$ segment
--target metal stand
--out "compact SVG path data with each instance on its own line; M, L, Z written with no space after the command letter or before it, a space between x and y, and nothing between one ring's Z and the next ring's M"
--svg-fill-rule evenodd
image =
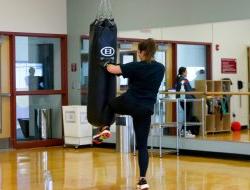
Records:
M201 99L179 99L179 103L182 102L184 102L184 123L183 121L184 126L184 130L186 131L187 126L202 126L202 137L206 136L205 135L205 128L204 130L205 122L205 111L204 102L204 98L199 98ZM202 111L201 116L201 122L187 122L186 119L186 106L187 102L201 102L201 107ZM186 137L186 135L184 131L184 137Z
M175 127L176 129L176 154L179 155L179 143L180 131L179 114L179 99L173 99L167 97L161 98L158 100L159 108L158 107L159 115L159 121L160 135L159 139L160 143L159 146L159 153L161 158L163 153L162 149L162 145L163 129L166 128L171 128ZM165 103L172 103L176 103L176 122L164 122L163 119L163 115L164 115L163 111L163 107ZM167 115L167 108L166 111L165 115Z
M184 130L186 131L187 126L192 126L196 125L199 126L199 124L202 128L202 135L204 138L205 132L204 126L205 120L204 100L203 98L199 99L174 99L166 97L158 99L158 110L157 110L159 114L159 124L157 125L152 125L151 127L151 131L152 133L152 129L156 129L157 127L160 131L159 132L159 154L161 158L163 153L162 149L162 145L163 129L166 128L171 128L175 127L176 129L176 154L179 155L179 151L180 137L181 137L180 132L183 124L184 126ZM201 102L202 116L201 122L187 122L186 119L186 102ZM164 104L168 103L172 103L176 103L176 122L167 122L163 121L164 114L163 109ZM184 122L180 122L179 111L180 106L180 102L184 102ZM153 135L151 135L151 150L153 150ZM167 109L165 114L166 116L167 114ZM168 151L169 152L167 153L172 152L174 151Z

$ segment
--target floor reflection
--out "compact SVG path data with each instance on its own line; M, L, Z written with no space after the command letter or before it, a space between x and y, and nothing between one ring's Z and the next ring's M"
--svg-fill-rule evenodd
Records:
M244 129L246 130L237 131L233 131L224 133L220 133L208 134L208 135L204 137L204 139L209 140L222 141L226 141L241 142L245 142L249 143L250 141L250 130L248 129ZM203 139L203 137L199 136L198 139Z
M137 158L131 154L120 154L110 149L101 149L85 148L77 150L68 148L67 149L59 148L40 149L24 150L5 152L0 152L0 190L7 190L15 189L22 190L80 190L129 190L135 189L135 185L138 179ZM250 177L249 172L250 166L250 162L226 160L184 156L177 157L174 155L167 155L161 159L157 156L151 157L148 173L148 179L152 189L163 190L250 190Z

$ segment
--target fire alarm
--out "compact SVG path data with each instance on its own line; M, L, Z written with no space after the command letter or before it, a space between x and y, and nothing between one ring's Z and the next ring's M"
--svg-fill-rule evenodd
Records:
M77 70L77 64L75 63L71 63L71 72L76 72Z
M219 51L220 50L220 46L221 45L217 44L215 46L216 51Z

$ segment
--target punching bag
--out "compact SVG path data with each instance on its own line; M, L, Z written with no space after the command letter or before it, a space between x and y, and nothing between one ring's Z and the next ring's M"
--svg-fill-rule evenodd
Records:
M116 63L117 34L117 28L114 19L102 18L100 19L96 19L90 26L89 52L89 72L88 91L87 114L87 118L89 123L95 126L99 126L110 125L114 122L114 114L107 113L105 109L109 102L115 97L116 93L116 79L115 75L108 73L105 68L101 67L100 64L102 62L114 64Z

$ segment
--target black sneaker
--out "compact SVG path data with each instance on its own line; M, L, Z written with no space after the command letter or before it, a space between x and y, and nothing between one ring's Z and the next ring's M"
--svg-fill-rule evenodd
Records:
M93 143L96 144L100 144L106 139L111 138L112 135L109 129L109 127L103 127L98 134L96 134L93 138Z
M145 178L141 178L137 184L137 189L140 190L148 190L149 188L149 186Z

